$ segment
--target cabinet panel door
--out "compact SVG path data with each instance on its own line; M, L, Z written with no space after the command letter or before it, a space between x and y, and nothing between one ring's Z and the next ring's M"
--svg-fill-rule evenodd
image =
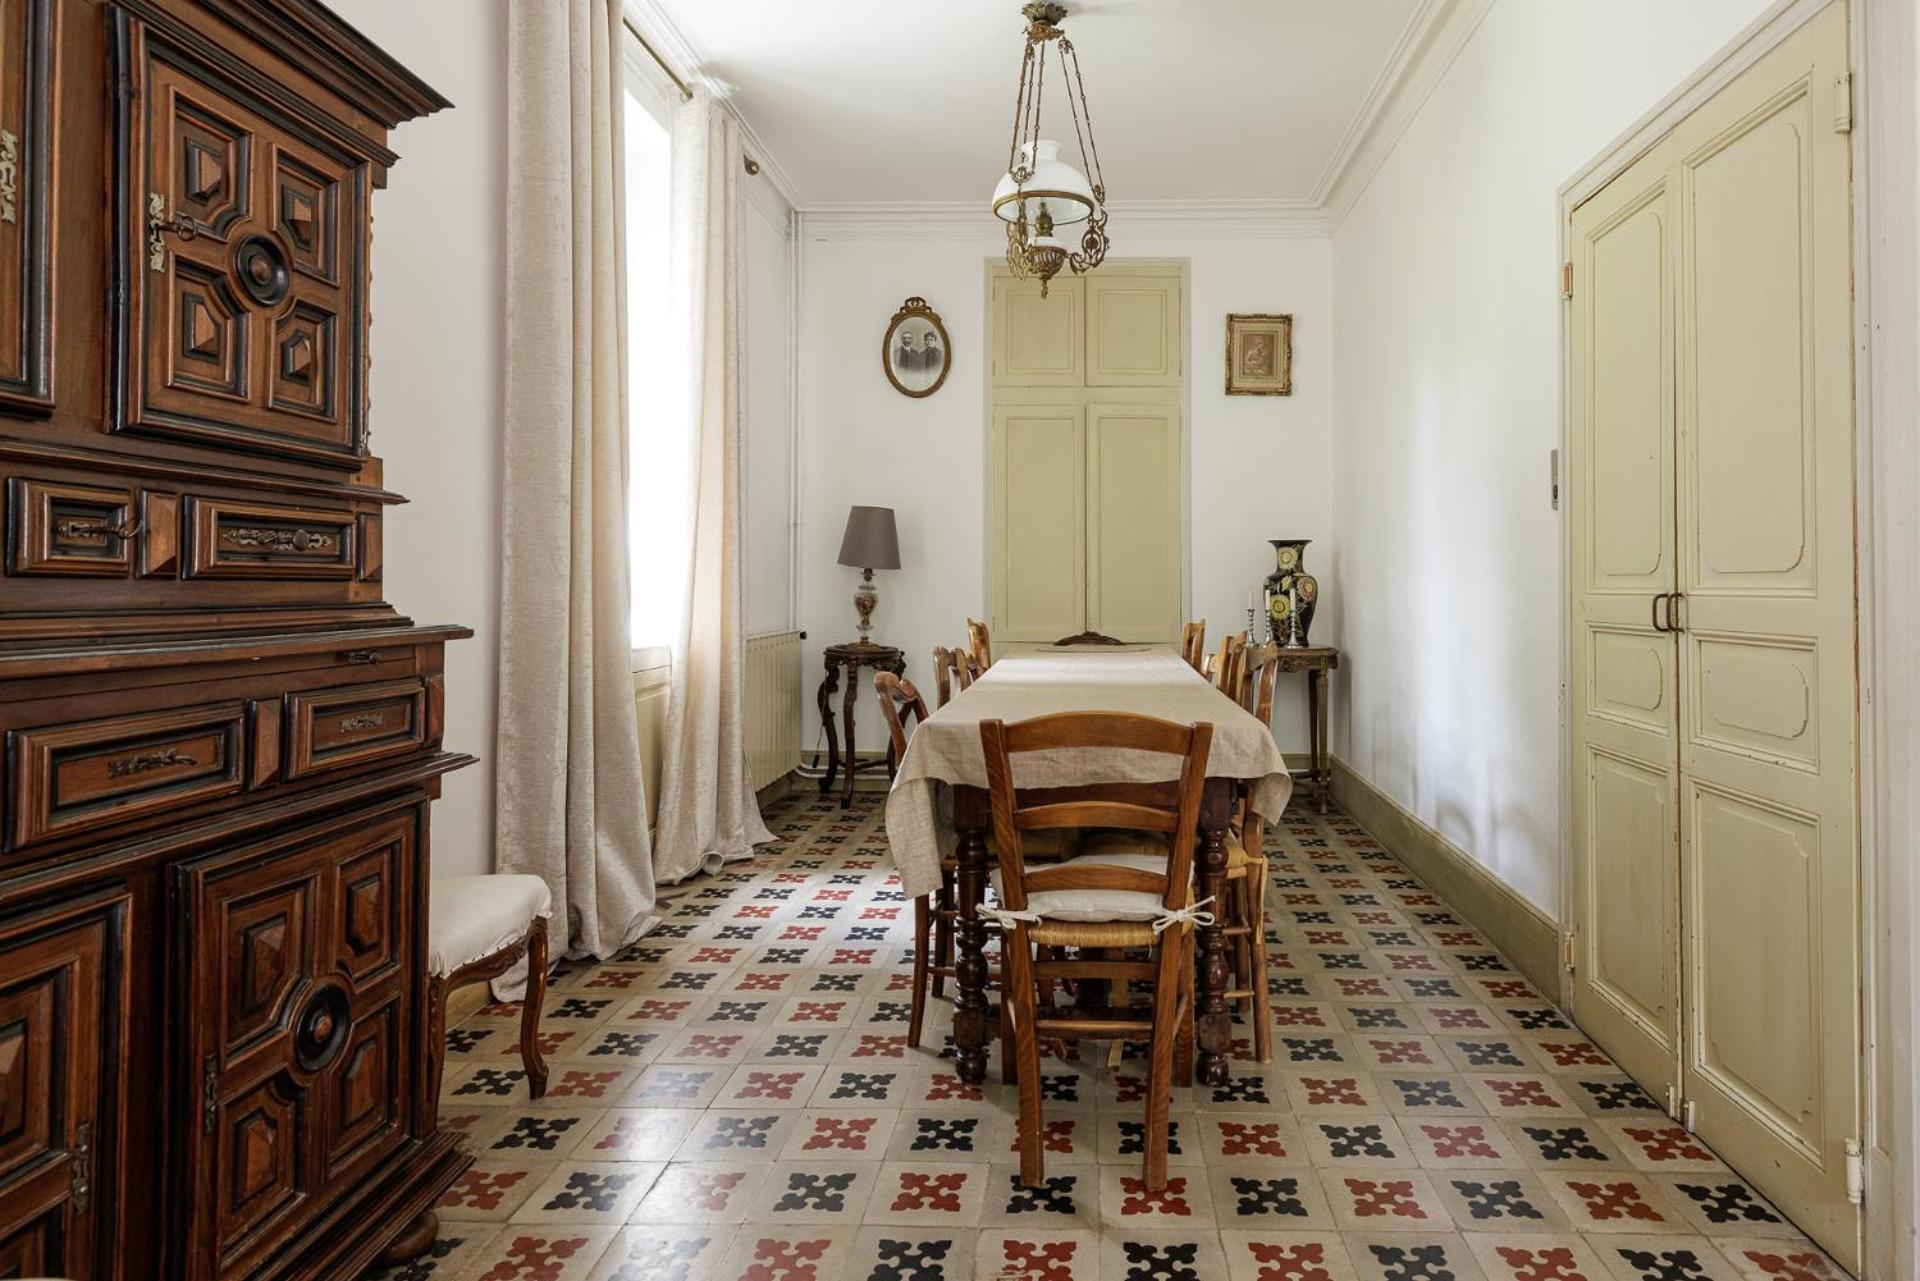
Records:
M412 807L319 833L207 856L176 868L179 930L190 943L178 1020L188 1029L185 1067L200 1091L184 1194L190 1277L211 1278L246 1274L301 1225L301 1207L334 1186L360 1177L406 1141L416 1059L415 885L422 814Z
M115 429L185 439L239 451L356 468L363 462L362 376L368 162L340 141L345 134L270 97L266 86L244 83L171 43L162 33L122 14L116 20L116 57L133 90L123 101L119 123L123 150L116 163L120 228L116 270L121 286L113 389Z
M1039 282L996 276L993 282L994 383L1000 386L1049 386L1076 387L1082 385L1084 369L1084 281L1054 279L1045 298L1041 296Z
M50 217L54 120L51 87L56 54L57 17L52 0L0 0L0 412L41 414L50 409L51 289Z
M1081 632L1086 626L1085 600L1084 437L1083 412L1078 406L1003 406L995 410L992 446L995 473L990 555L995 557L996 596L992 626L995 635L1011 642L1049 642Z
M115 1171L113 1162L126 1012L120 982L129 929L127 895L116 894L0 924L0 1109L0 1276L90 1278L109 1238Z
M1178 387L1181 382L1181 279L1176 273L1162 276L1132 273L1090 277L1086 283L1086 384L1091 387Z
M1087 487L1088 527L1088 628L1117 639L1132 642L1169 642L1180 628L1180 566L1182 558L1180 410L1171 406L1093 406L1088 410Z

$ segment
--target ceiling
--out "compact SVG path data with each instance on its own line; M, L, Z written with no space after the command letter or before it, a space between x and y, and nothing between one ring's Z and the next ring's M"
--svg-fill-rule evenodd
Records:
M986 200L1006 161L1024 25L1017 0L929 0L855 4L848 0L653 0L707 78L730 88L734 105L806 207ZM1109 193L1117 200L1308 203L1324 197L1324 178L1423 6L1420 0L1071 0L1064 28L1078 49ZM1055 69L1049 65L1043 136L1061 138L1072 157L1071 126Z

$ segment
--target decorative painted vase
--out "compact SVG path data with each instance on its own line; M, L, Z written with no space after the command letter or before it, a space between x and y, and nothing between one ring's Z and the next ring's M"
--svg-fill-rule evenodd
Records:
M1304 570L1304 550L1312 541L1307 539L1269 539L1276 556L1276 570L1265 580L1274 639L1285 646L1302 647L1309 645L1308 635L1317 605L1318 580Z

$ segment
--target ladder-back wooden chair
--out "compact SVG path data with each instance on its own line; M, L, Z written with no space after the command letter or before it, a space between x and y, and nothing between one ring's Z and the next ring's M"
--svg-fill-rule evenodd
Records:
M1187 622L1183 628L1181 647L1181 656L1196 671L1204 671L1205 663L1205 641L1206 623L1204 619Z
M976 668L976 673L983 672L991 666L992 661L990 636L987 623L969 618L966 621L968 649Z
M1242 683L1244 675L1244 661L1247 639L1245 633L1233 633L1224 639L1218 652L1208 660L1202 671L1216 687L1237 703L1242 702Z
M970 655L963 649L934 646L932 651L937 701L937 706L945 707L956 691L966 691L979 673Z
M1018 1082L1020 1181L1038 1187L1044 1180L1042 1090L1038 1045L1042 1037L1149 1039L1144 1181L1148 1190L1164 1189L1167 1173L1168 1125L1177 1054L1191 1052L1191 1038L1182 1032L1192 1013L1193 927L1211 920L1192 899L1197 822L1213 728L1105 711L1045 716L1011 724L994 719L981 724L996 846L998 908L986 912L1002 926L1002 1021L1010 1032ZM1177 785L1118 784L1039 793L1016 791L1017 758L1032 752L1107 751L1153 752L1181 759ZM1115 829L1165 841L1164 854L1078 856L1050 866L1029 866L1027 844L1036 835L1076 828ZM1041 1009L1041 986L1090 980L1124 991L1134 978L1153 983L1153 1001L1146 1018L1131 1010ZM1077 949L1086 955L1058 960L1035 949ZM1144 961L1116 955L1127 951L1146 952Z
M1269 882L1269 862L1264 855L1264 822L1243 799L1227 841L1228 863L1222 908L1223 932L1229 943L1236 978L1226 993L1227 1000L1248 1002L1256 1059L1263 1064L1272 1060L1272 1021L1267 969L1265 898ZM1270 727L1279 666L1280 646L1268 643L1245 651L1242 678L1242 704L1264 726Z
M954 879L957 872L952 859L942 860L942 881L936 903L923 894L913 901L914 950L908 1043L917 1046L921 1039L926 1003L932 984L953 975L951 951L954 913ZM896 761L904 761L912 727L924 721L929 712L913 683L889 671L876 673L875 684ZM936 665L945 650L935 647Z

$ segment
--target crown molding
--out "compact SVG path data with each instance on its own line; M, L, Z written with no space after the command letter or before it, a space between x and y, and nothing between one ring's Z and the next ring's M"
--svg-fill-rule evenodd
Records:
M1320 178L1312 198L1333 230L1338 228L1458 57L1492 6L1492 0L1421 0Z
M1331 229L1319 207L1303 201L1139 201L1110 201L1110 233L1117 241L1159 238L1198 239L1325 239ZM991 251L1004 246L1003 225L990 213L985 202L873 202L816 204L798 207L803 240L976 240Z
M799 208L802 203L797 187L771 150L762 142L750 123L731 101L733 87L704 70L708 62L678 28L657 0L622 0L624 17L668 63L678 69L688 84L704 88L732 115L739 128L744 151L760 165L760 177L766 179L790 209Z
M1143 200L1110 202L1113 234L1134 237L1171 236L1210 239L1330 238L1370 183L1492 7L1493 0L1420 0L1307 199L1193 201ZM726 103L740 127L745 148L761 164L761 173L801 220L801 236L810 239L978 240L998 247L1004 235L983 202L809 202L749 122L729 101L732 87L701 70L707 62L672 22L659 0L624 0L625 15L672 65L693 69L686 76Z

